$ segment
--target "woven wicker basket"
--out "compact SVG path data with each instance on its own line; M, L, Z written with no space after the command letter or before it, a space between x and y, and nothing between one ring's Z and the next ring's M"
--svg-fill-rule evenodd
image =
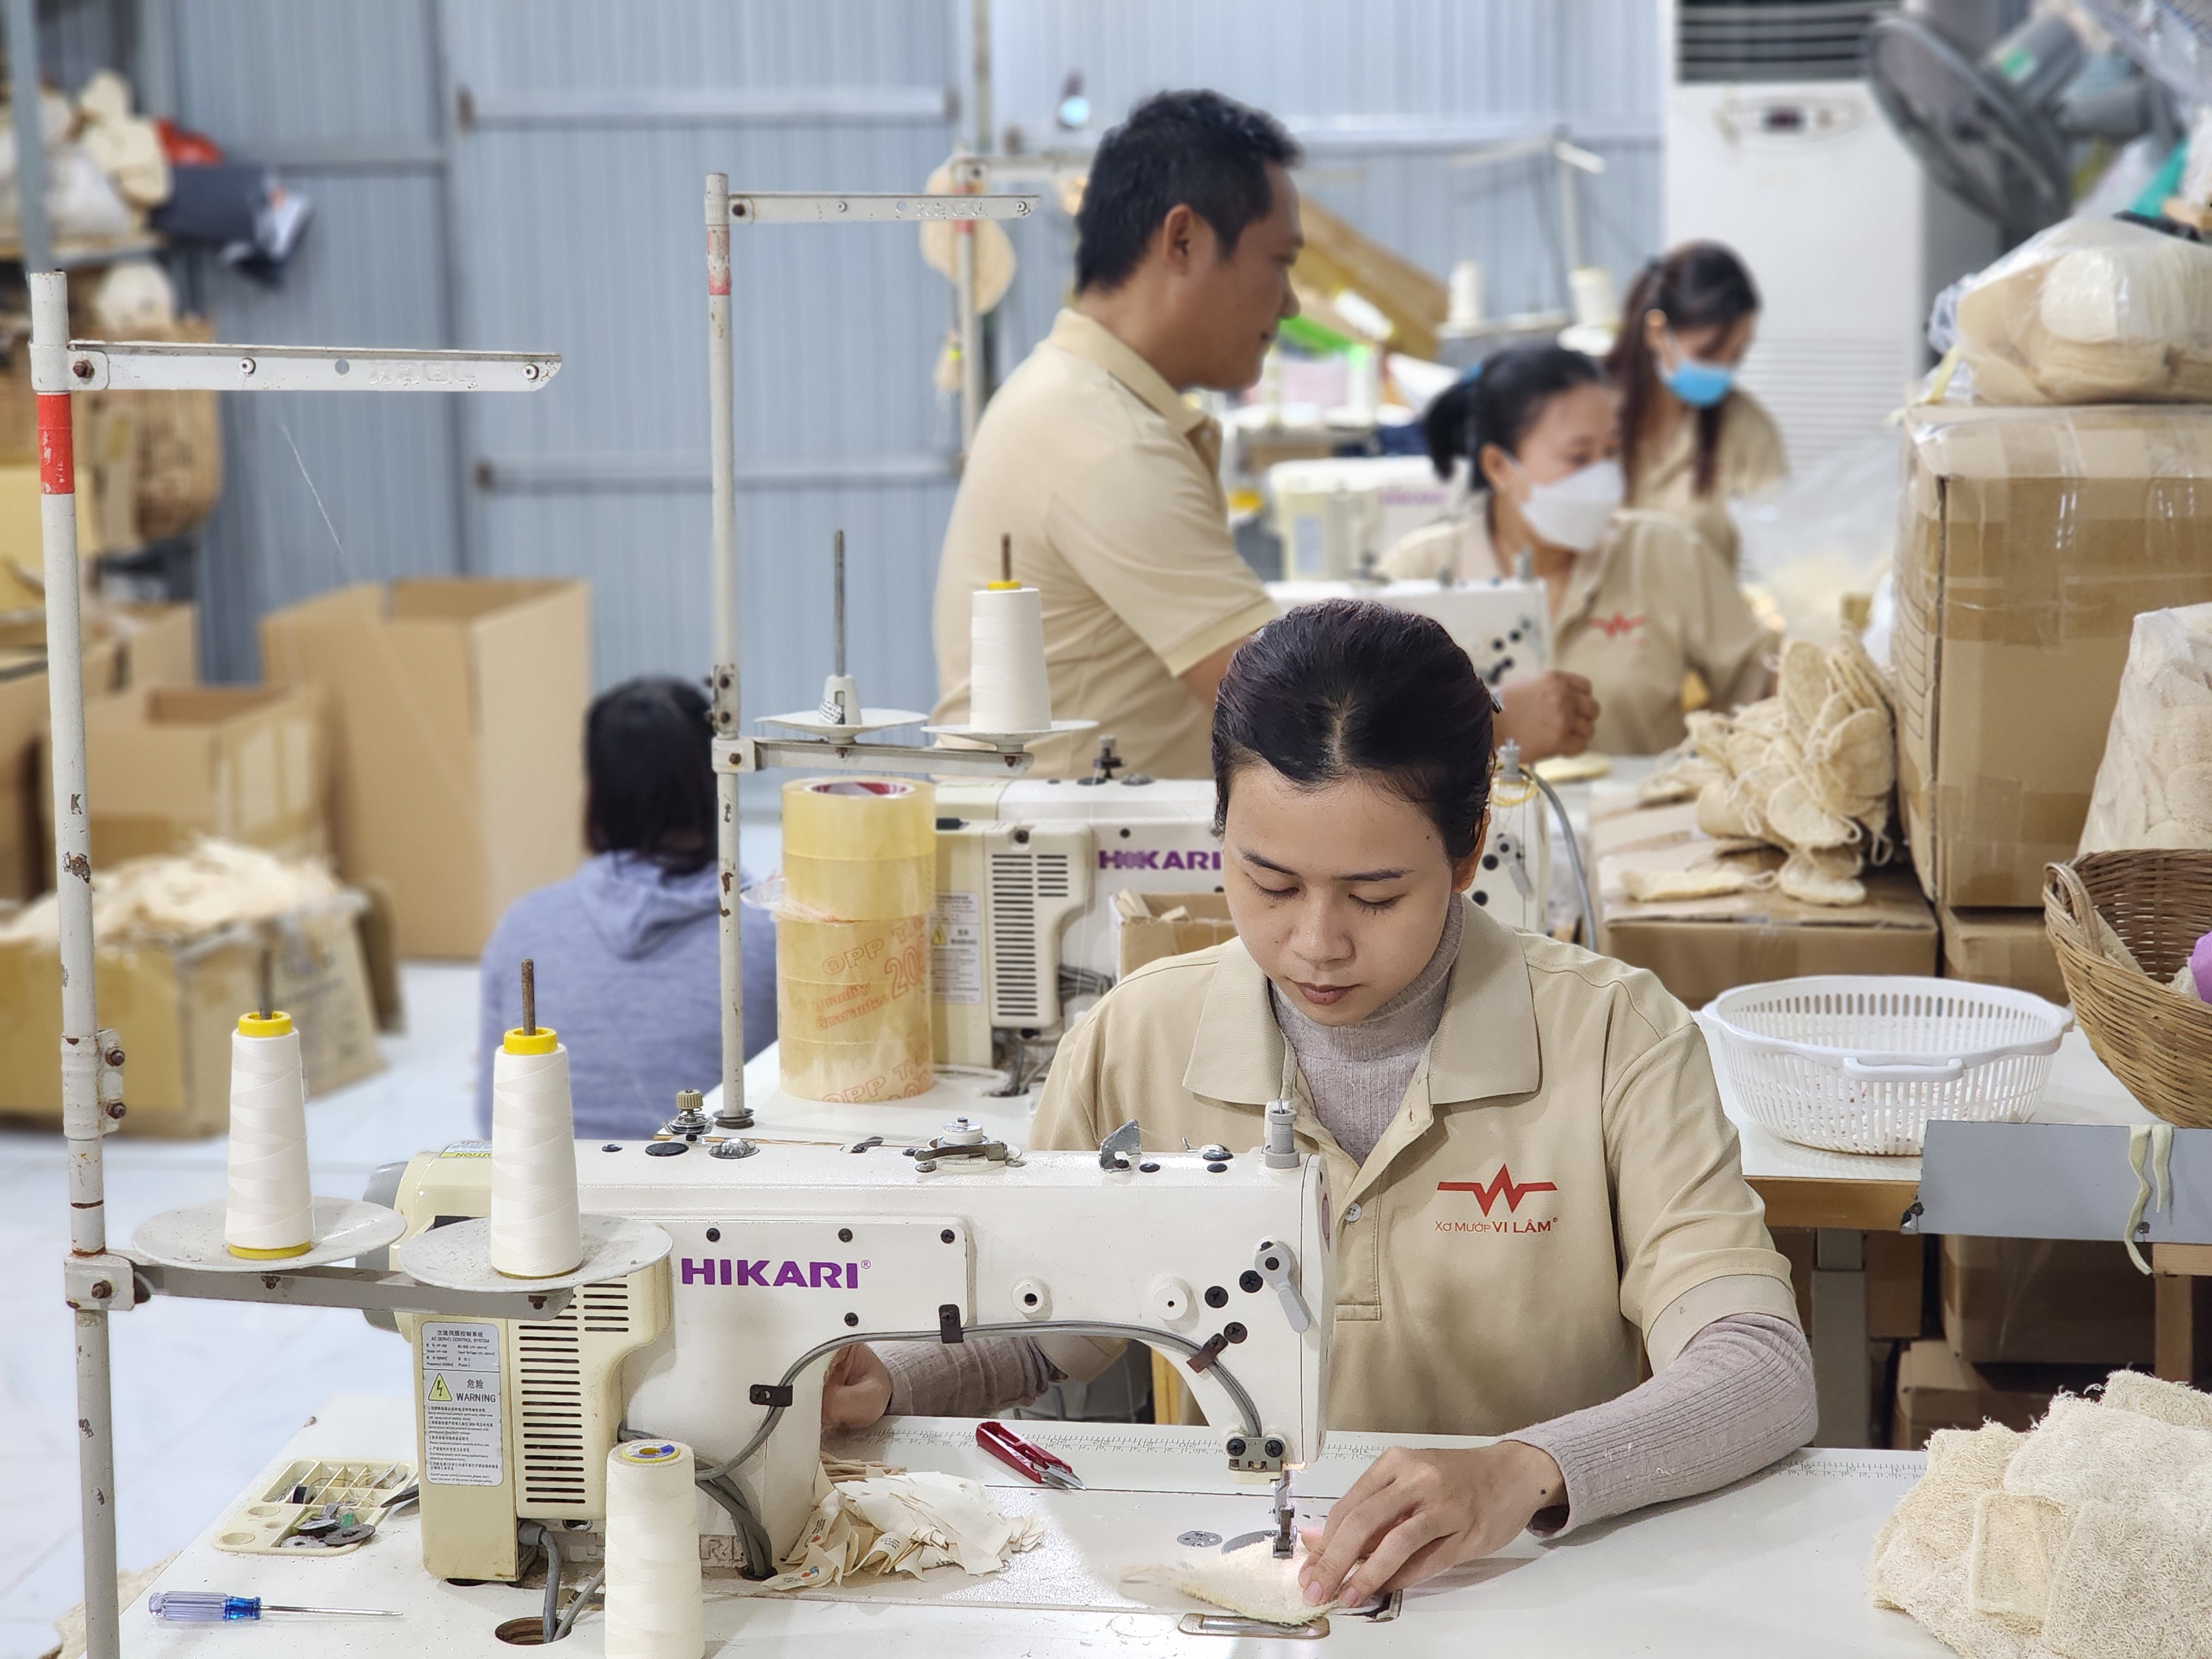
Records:
M2047 933L2054 946L2078 1022L2095 1053L2144 1107L2164 1120L2185 1127L2212 1127L2212 1006L2191 1001L2164 988L2203 934L2212 930L2212 850L2146 850L2096 852L2047 869L2045 902ZM2094 905L2146 971L2138 975L2104 957L2094 947L2088 926Z

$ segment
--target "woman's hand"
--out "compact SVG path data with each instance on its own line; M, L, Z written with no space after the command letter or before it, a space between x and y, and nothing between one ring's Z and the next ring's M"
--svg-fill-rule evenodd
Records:
M1499 743L1510 738L1520 743L1524 764L1555 756L1578 756L1588 747L1600 709L1590 682L1584 677L1559 670L1551 671L1500 687L1498 696L1504 708L1493 724L1493 741Z
M1376 1460L1330 1511L1324 1527L1304 1534L1310 1558L1299 1573L1309 1605L1338 1600L1354 1607L1423 1581L1450 1567L1490 1555L1518 1535L1539 1510L1565 1501L1564 1478L1550 1455L1520 1442L1501 1441L1487 1447L1464 1450L1391 1449Z
M879 1419L887 1410L892 1387L890 1376L882 1359L865 1343L857 1343L842 1349L833 1360L824 1380L821 1417L824 1430L854 1430L866 1427Z

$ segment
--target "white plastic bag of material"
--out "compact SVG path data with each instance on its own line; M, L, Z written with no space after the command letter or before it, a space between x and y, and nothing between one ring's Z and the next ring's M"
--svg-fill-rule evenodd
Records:
M2135 618L2130 649L2079 849L2081 853L2121 848L2212 848L2212 604L2142 613Z
M1980 403L1996 404L2063 404L2113 402L2212 401L2212 248L2118 219L2077 219L2044 230L1967 282L1956 304L1957 345Z
M1885 429L1730 508L1740 536L1739 575L1769 598L1786 622L1788 635L1831 649L1842 642L1844 596L1871 593L1890 564L1895 544L1901 479L1896 434Z

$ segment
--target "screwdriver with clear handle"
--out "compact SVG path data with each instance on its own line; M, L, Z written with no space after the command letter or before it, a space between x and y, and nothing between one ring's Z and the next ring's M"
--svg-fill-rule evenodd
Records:
M357 1617L401 1617L402 1613L389 1610L307 1607L264 1602L263 1598L209 1591L158 1591L149 1597L148 1608L159 1621L166 1623L216 1622L259 1620L264 1613Z

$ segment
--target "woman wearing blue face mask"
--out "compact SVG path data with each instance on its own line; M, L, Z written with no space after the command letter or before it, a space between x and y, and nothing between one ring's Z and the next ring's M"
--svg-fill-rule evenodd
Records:
M1632 284L1624 311L1625 322L1606 367L1623 398L1622 463L1630 507L1675 517L1702 537L1733 573L1738 557L1738 538L1728 502L1765 489L1788 471L1782 438L1765 408L1735 382L1753 341L1760 301L1749 274L1733 252L1717 243L1692 241L1646 264Z
M1423 416L1425 440L1439 476L1449 477L1464 458L1472 488L1460 513L1407 536L1382 556L1381 572L1392 579L1486 580L1526 570L1546 585L1554 672L1586 682L1598 705L1590 747L1618 755L1656 754L1680 741L1685 732L1680 688L1693 670L1723 708L1766 695L1771 638L1747 607L1733 580L1696 535L1667 514L1624 509L1617 394L1593 359L1560 346L1542 344L1504 350L1435 400Z

